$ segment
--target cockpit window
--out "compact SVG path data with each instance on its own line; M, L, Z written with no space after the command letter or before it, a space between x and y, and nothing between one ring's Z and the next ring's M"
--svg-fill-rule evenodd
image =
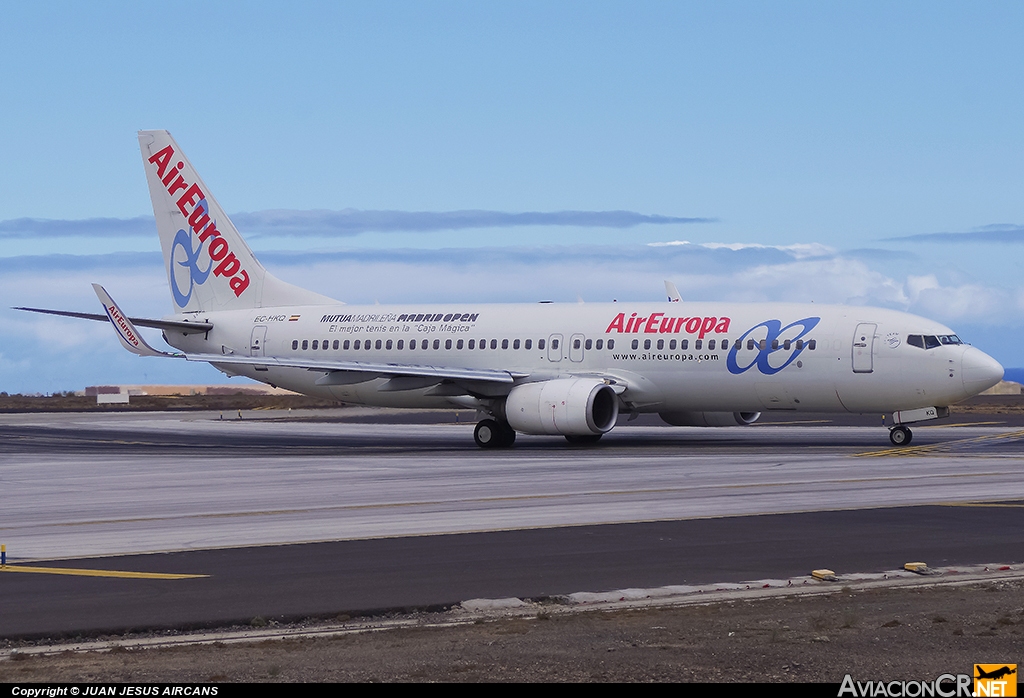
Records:
M930 349L939 347L943 345L959 345L963 343L957 335L941 335L937 336L929 335L908 335L907 342L909 345L924 349Z

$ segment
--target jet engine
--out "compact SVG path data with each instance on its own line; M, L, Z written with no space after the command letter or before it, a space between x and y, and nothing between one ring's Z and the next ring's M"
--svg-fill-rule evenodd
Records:
M559 434L569 436L601 435L611 430L617 422L619 404L617 395L610 385L601 380L592 378L569 378L523 384L511 389L505 404L505 416L510 426L517 431L529 434Z
M761 412L665 412L659 414L663 421L674 426L698 426L707 427L744 426L752 424L759 419Z

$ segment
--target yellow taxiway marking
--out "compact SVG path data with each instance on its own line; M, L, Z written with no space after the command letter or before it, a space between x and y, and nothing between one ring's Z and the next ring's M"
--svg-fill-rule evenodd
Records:
M937 424L922 426L918 426L913 428L922 429L944 428L961 427L987 426L1007 424L1005 421L988 421L986 422L952 423L950 424Z
M890 457L928 455L928 454L948 452L959 446L979 443L1008 440L1016 440L1024 438L1024 430L999 433L927 445L891 448L882 450L855 454L860 457Z
M1000 508L1024 508L1024 503L1005 503L993 502L989 503L983 502L948 502L944 503L940 503L939 506L958 507L977 507Z
M0 572L15 572L64 575L137 579L162 579L166 580L204 578L210 576L201 574L179 574L140 572L109 570L43 567L12 565L4 565L0 567Z

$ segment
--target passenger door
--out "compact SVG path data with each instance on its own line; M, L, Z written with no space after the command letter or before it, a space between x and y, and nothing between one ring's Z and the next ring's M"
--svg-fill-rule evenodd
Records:
M570 360L574 362L582 362L584 357L584 345L585 339L583 334L575 334L570 337L569 356Z
M563 354L562 342L563 336L560 334L553 334L549 336L548 349L548 359L552 362L557 362L562 360Z
M873 350L877 323L859 323L856 328L853 339L852 354L853 373L873 373Z

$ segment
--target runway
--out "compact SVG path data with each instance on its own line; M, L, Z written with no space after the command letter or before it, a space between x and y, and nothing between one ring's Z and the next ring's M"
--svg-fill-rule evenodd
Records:
M71 417L7 416L0 418L0 484L5 502L0 515L0 537L11 559L56 558L402 536L685 519L1024 498L1024 461L1019 452L1024 430L985 426L918 428L913 446L906 450L891 449L882 428L779 426L719 429L628 427L615 430L595 448L572 448L561 438L523 437L508 451L481 451L472 444L472 425L358 424L260 420L220 421L207 414L111 415L80 414Z
M61 565L211 575L197 580L167 581L0 575L5 595L19 611L2 615L0 635L169 624L201 624L262 615L292 616L451 603L476 596L534 596L637 586L754 579L805 572L825 564L850 571L888 569L927 555L931 564L1021 560L1024 516L1024 429L1011 423L917 428L912 448L891 449L884 428L801 425L714 429L620 426L595 448L572 448L562 438L520 437L512 451L481 451L472 444L472 425L340 423L251 414L232 421L208 413L80 414L68 415L0 415L0 538L11 562L105 556ZM110 558L106 557L169 551L174 554Z

